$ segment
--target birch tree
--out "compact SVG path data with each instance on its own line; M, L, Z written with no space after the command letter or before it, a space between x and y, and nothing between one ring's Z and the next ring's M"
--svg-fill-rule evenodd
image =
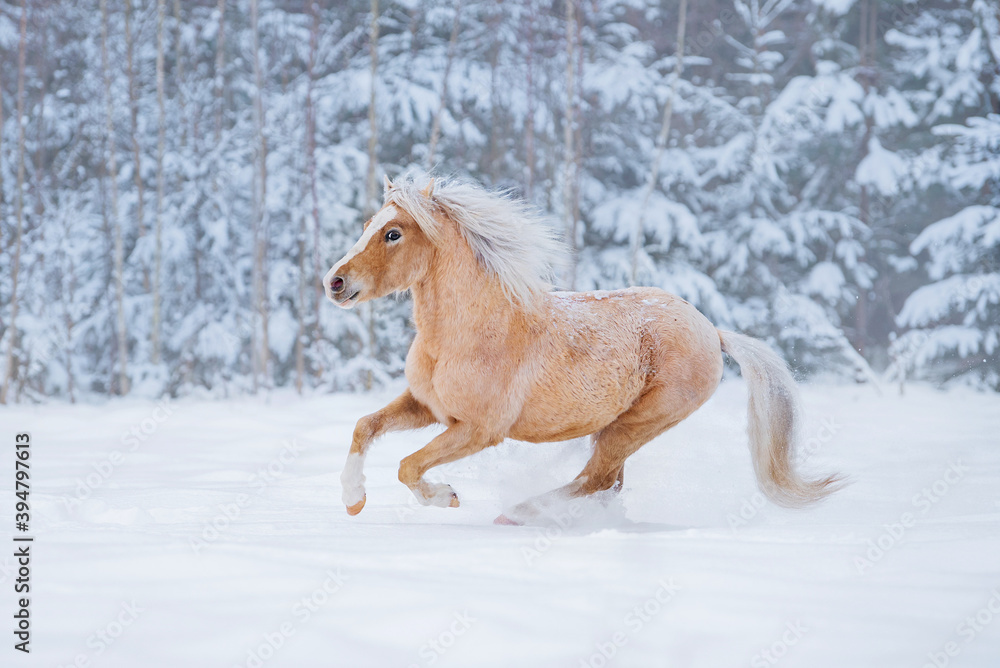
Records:
M258 9L258 0L251 0L252 63L255 86L253 106L256 157L253 193L253 266L252 270L254 325L252 339L254 366L254 390L259 388L259 378L263 377L265 386L269 388L270 351L268 337L268 305L266 271L268 237L266 229L267 219L266 201L267 197L267 143L264 131L265 123L263 97L264 86L260 58Z
M165 0L157 0L157 41L156 74L158 117L157 164L157 183L155 221L155 243L152 292L153 292L153 307L151 341L151 361L155 364L160 363L161 295L162 251L162 222L164 187L164 168L165 130L166 126L164 100L164 34Z
M371 19L369 36L370 56L370 91L368 113L369 136L368 143L368 163L363 217L366 221L375 213L377 206L376 200L377 194L376 166L377 160L378 132L376 116L376 80L378 68L379 10L378 0L371 0ZM366 323L367 337L365 352L370 360L375 357L376 340L375 331L375 308L371 302L367 302L364 314ZM374 381L373 372L369 369L366 374L365 388L371 390Z
M576 0L566 0L566 91L564 131L564 159L565 163L563 189L563 203L565 232L570 254L567 281L567 289L574 289L576 279L577 251L577 197L576 186L578 163L575 140L576 108L576 76L575 72L578 46L577 41L578 32L577 23Z
M138 235L140 239L146 235L144 216L144 185L142 177L142 166L138 122L138 91L134 61L134 38L131 27L133 10L132 0L125 0L125 22L126 68L127 72L132 154L133 154L133 179L136 192L136 218ZM150 289L150 274L148 266L143 266L143 289L148 293Z
M182 21L180 0L173 0L173 15L177 33L175 41L175 64L176 96L181 119L182 119L180 143L181 149L187 145L187 128L186 103L184 87L185 81L185 58L182 35Z
M217 39L214 74L215 118L215 131L214 138L216 147L221 141L221 135L223 127L223 108L225 84L224 66L225 62L225 18L226 0L218 0L217 9L218 16Z
M319 4L313 0L309 0L309 4L312 21L311 25L309 53L307 68L306 109L306 150L307 172L313 235L313 272L314 302L313 339L318 339L320 332L320 311L325 296L321 281L324 274L320 249L321 239L319 212L319 202L317 189L316 140L316 117L313 99L314 93L316 57L320 24Z
M124 250L123 231L118 209L117 163L114 128L114 104L112 94L112 78L108 55L109 14L106 0L101 0L102 29L101 42L101 55L105 100L105 140L107 144L106 166L111 194L110 209L108 215L114 239L114 272L113 279L115 286L117 350L119 376L118 381L118 393L123 396L128 392L127 364L128 360L128 347L126 321L124 309Z
M528 0L528 9L525 13L526 53L525 60L527 111L525 121L525 160L524 179L525 197L530 203L534 198L535 164L535 126L536 104L535 73L535 57L536 45L535 26L538 20L538 14L535 0Z

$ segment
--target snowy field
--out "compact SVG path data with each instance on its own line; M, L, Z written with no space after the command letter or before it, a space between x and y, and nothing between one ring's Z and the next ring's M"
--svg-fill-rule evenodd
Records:
M625 489L617 498L570 507L548 527L493 526L503 507L571 480L588 457L585 442L533 446L510 442L429 475L453 484L462 501L459 509L423 508L395 478L399 459L426 443L434 430L388 436L376 444L367 462L368 502L360 516L349 518L340 502L339 476L356 418L379 407L394 394L293 396L218 401L183 400L161 405L129 399L96 406L60 404L0 408L5 447L0 518L8 542L13 527L13 433L31 430L33 478L32 652L29 658L4 647L3 666L400 666L586 667L613 666L990 667L1000 666L1000 396L911 385L903 398L891 387L880 397L870 387L806 386L808 471L848 473L854 483L817 508L794 512L763 503L755 488L744 436L745 396L741 381L727 379L715 397L691 418L640 451L626 466ZM8 628L14 606L12 550L3 549L0 596Z

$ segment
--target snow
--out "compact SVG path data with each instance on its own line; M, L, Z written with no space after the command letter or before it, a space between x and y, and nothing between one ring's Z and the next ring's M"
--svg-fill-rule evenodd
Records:
M914 256L926 250L930 250L933 260L929 266L929 272L932 278L941 278L946 272L959 270L969 258L963 256L962 251L977 245L983 248L989 248L1000 245L1000 210L989 206L973 205L963 209L957 213L930 225L921 232L911 244L910 249Z
M872 136L869 142L867 155L861 160L856 171L855 178L859 184L872 186L881 194L887 196L895 195L900 187L900 180L906 175L908 170L906 162L896 154L883 148L877 137Z
M744 438L745 398L742 382L727 379L706 407L630 459L620 497L565 508L561 522L545 527L494 526L491 521L505 507L569 481L588 457L583 443L532 445L509 442L431 473L429 479L453 484L462 502L459 509L423 508L395 478L399 460L431 439L434 429L387 436L373 447L366 461L367 505L357 518L344 513L339 482L355 420L385 404L395 393L296 396L282 391L264 399L152 402L129 399L94 405L22 405L0 408L1 433L32 432L33 652L18 665L169 666L706 666L831 666L923 666L957 649L954 666L993 667L1000 652L1000 503L996 482L1000 473L1000 397L957 388L945 393L918 384L880 396L867 386L806 386L805 468L811 472L846 472L854 483L818 507L793 512L766 504L755 488ZM10 611L12 556L0 557L5 607ZM0 512L4 528L14 521L9 497ZM7 490L13 467L6 463L3 484Z
M851 7L855 4L856 0L819 0L817 4L835 15L842 15L847 13Z
M966 310L969 304L979 305L980 309L987 305L1000 304L1000 274L970 276L956 275L917 289L906 301L897 319L900 324L911 327L920 327L935 323L945 318L954 310Z
M809 274L804 287L808 294L820 296L829 302L834 302L840 297L846 282L843 273L837 264L830 262L820 262L813 267Z
M594 212L595 228L613 233L616 239L625 240L634 232L638 220L642 219L644 224L643 232L651 232L663 244L667 246L676 241L687 246L698 247L701 240L697 219L687 206L669 199L656 192L651 193L644 209L644 192L632 191L625 196L610 198L597 207Z

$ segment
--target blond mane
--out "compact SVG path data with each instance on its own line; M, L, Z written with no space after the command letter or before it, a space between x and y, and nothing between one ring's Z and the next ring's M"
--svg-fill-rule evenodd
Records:
M415 220L423 232L436 244L441 242L440 217L443 213L456 222L478 261L486 272L498 280L506 296L513 302L526 306L533 304L539 295L550 290L556 266L562 262L564 250L551 228L534 208L508 191L491 191L475 184L454 179L435 179L431 197L424 194L430 179L406 175L386 189L385 204L394 204L406 210Z

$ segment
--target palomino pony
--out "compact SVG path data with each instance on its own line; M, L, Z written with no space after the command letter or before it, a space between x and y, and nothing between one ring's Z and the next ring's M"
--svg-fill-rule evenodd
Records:
M739 364L749 387L748 434L754 469L762 491L779 504L796 507L819 499L835 489L836 477L806 482L791 468L799 410L794 380L783 361L763 343L739 334L719 330L687 301L655 288L636 288L607 292L550 292L551 262L560 248L547 229L522 202L468 183L403 180L393 185L386 177L384 206L366 223L363 234L346 256L330 269L323 281L327 296L342 309L407 289L412 292L416 335L406 359L407 390L381 410L359 419L341 480L348 513L355 516L366 505L363 465L370 443L387 432L420 428L439 422L447 428L424 447L400 461L399 478L425 506L458 507L459 501L451 486L423 479L429 469L467 456L511 438L531 442L559 441L590 435L594 453L580 474L568 485L521 504L497 523L521 523L554 497L579 497L622 485L624 461L646 443L690 415L714 393L722 377L724 352Z

